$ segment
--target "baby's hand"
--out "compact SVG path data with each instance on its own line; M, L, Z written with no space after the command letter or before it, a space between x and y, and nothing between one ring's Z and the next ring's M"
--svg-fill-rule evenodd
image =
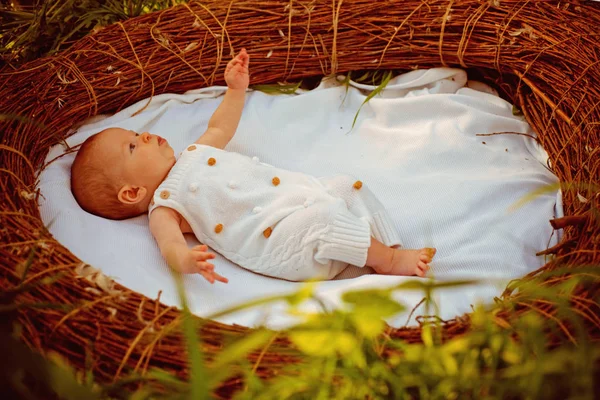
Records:
M225 72L225 80L229 88L245 90L249 84L249 56L244 48L228 63Z
M205 245L199 245L190 249L181 257L180 268L180 272L185 273L199 273L212 284L216 281L227 283L228 279L214 272L214 265L206 261L215 258L215 255L207 251L208 247Z

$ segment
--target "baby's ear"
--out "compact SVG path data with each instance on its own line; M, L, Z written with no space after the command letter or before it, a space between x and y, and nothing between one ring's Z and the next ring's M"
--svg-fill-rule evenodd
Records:
M125 185L119 190L118 195L119 202L130 205L134 205L139 203L146 197L147 191L145 187L135 186L129 185Z

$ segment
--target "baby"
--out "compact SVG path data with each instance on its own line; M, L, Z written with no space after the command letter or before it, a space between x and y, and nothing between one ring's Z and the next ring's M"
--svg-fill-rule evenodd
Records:
M83 209L101 217L119 220L134 217L148 211L150 229L167 264L182 273L199 273L211 283L217 281L228 283L228 279L215 272L211 259L216 258L207 246L243 267L258 273L290 280L332 279L350 264L360 267L371 266L379 274L424 276L435 253L434 247L412 250L401 248L393 223L380 203L362 183L346 175L318 178L273 167L254 158L223 150L234 135L241 117L249 80L249 56L243 48L240 53L228 63L224 74L228 89L221 103L209 121L207 130L177 158L168 142L163 137L145 132L141 134L121 128L109 128L87 139L81 147L72 166L71 184L74 196ZM193 233L202 244L189 249L184 238L184 233Z

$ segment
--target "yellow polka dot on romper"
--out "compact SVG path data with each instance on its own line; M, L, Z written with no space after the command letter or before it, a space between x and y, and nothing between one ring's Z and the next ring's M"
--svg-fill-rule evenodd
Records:
M267 228L264 232L263 230L263 234L265 238L269 238L272 232L272 228L271 227Z
M354 188L358 190L360 190L361 189L363 184L362 183L359 179L358 181L356 181L353 185Z
M151 205L153 206L155 203L154 198L152 198L150 204Z
M212 166L216 164L216 162L215 158L211 158L213 157L209 158L207 163L208 163L209 166Z
M192 145L187 148L188 151L192 151L196 149L196 146L194 145Z
M280 179L278 177L274 177L272 180L272 184L275 186L278 186L280 183Z
M163 190L162 192L161 190L160 197L163 199L168 199L170 195L170 192L167 190Z
M214 230L217 234L220 233L223 229L223 225L221 224L217 224L214 229Z

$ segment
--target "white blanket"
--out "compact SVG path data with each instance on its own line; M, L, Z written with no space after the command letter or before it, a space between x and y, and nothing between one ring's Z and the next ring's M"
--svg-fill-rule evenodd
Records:
M317 89L298 95L271 95L249 91L240 127L226 150L239 152L276 166L320 176L346 172L365 182L391 213L406 248L436 247L438 251L430 273L437 280L460 278L481 279L480 284L436 291L435 295L442 318L447 319L471 310L471 305L497 297L508 279L520 277L546 263L534 254L558 242L547 220L561 215L560 193L544 193L515 209L510 207L536 189L559 182L546 167L548 157L533 139L521 134L476 135L500 132L514 132L535 135L523 118L512 115L512 106L500 98L485 84L468 81L463 70L441 68L409 72L392 80L385 91L368 102L360 112L353 130L352 123L371 86L356 85L347 89L334 80L325 81ZM73 154L58 159L43 171L40 178L42 218L56 238L82 260L98 268L132 290L154 298L162 290L161 302L170 306L179 304L172 278L147 227L147 215L124 221L107 221L80 210L68 187ZM180 95L166 94L154 97L144 112L131 116L148 103L144 100L110 117L88 123L67 141L72 145L78 144L94 133L111 126L155 133L167 138L177 153L200 136L222 98L223 87L212 87ZM252 274L217 255L215 269L229 279L229 283L211 285L198 275L185 277L191 310L202 317L257 298L298 291L302 284ZM384 287L419 278L367 275L352 279L320 282L315 291L328 308L339 307L342 292L363 288ZM294 321L283 304L256 307L218 318L222 322L251 326L262 324L281 329ZM424 293L404 291L396 295L409 309L387 321L394 326L405 325L410 310L422 299ZM65 151L60 144L49 151L48 161ZM414 315L425 312L419 307Z

